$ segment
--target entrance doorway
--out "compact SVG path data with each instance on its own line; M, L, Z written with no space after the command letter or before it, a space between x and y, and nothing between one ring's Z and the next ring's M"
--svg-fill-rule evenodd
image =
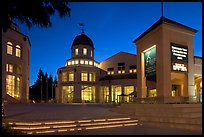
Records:
M173 97L177 96L181 96L181 85L172 85L172 95Z

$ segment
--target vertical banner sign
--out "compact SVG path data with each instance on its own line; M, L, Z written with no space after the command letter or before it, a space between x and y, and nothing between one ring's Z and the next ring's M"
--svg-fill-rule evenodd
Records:
M171 57L172 71L185 73L188 72L188 48L189 47L185 46L179 44L171 43Z
M152 80L156 81L156 48L156 47L149 50L144 53L144 58L145 64L144 62L145 66L145 75L147 80Z

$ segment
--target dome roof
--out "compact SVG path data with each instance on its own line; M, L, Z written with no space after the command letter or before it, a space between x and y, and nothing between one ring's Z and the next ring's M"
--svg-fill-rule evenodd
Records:
M76 45L82 44L83 45L88 45L92 47L93 48L94 48L92 40L86 35L83 33L80 35L76 36L72 44L72 47Z

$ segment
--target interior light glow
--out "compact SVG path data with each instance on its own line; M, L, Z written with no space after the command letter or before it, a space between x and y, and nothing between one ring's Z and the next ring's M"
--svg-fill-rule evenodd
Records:
M40 131L36 132L37 134L44 133L51 133L56 131L53 130L50 130L46 131Z
M53 126L53 128L57 128L70 127L76 127L76 125L62 125L60 126Z
M58 122L47 122L43 124L62 124L71 123L75 123L75 121L62 121Z
M30 130L43 129L47 129L51 128L46 126L44 127L40 126L38 127L26 127L28 128L24 127L13 127L13 129L22 130Z
M79 123L86 122L91 122L91 120L82 120L78 121Z
M107 126L103 126L91 127L85 128L88 129L94 129L107 128L118 127L122 127L124 125L119 124L121 125L115 125Z
M113 118L111 119L107 119L108 121L115 120L126 120L131 118Z

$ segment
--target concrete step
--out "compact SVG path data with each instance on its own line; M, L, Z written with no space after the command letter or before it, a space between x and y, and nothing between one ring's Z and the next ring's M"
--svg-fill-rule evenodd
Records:
M142 122L141 124L145 126L145 125L148 126L164 127L172 128L185 129L191 130L194 131L202 131L202 125L194 124L186 124L176 123L162 122L151 122L147 121L149 122Z
M142 117L138 117L138 119L142 122L159 122L164 123L162 122L167 123L168 121L168 123L183 124L191 124L198 125L202 125L202 117L198 118L194 118L188 119L190 118L185 118L169 117L157 117L145 116L147 117L143 116Z
M56 132L54 133L63 132L73 131L82 130L88 130L92 129L109 128L126 126L134 126L139 125L139 123L137 119L132 118L128 117L123 117L125 118L114 118L96 119L79 120L65 121L56 121L38 122L9 122L9 125L11 125L12 129L23 131L24 133L31 134L42 134L51 133Z
M202 117L202 112L195 112L181 113L177 113L179 112L175 113L161 112L152 112L154 113L150 112L152 113L146 112L134 112L136 113L131 113L131 115L133 115L137 117L137 116L141 117L139 116L150 116L152 117L156 116L165 117L170 117L185 118L198 118Z

